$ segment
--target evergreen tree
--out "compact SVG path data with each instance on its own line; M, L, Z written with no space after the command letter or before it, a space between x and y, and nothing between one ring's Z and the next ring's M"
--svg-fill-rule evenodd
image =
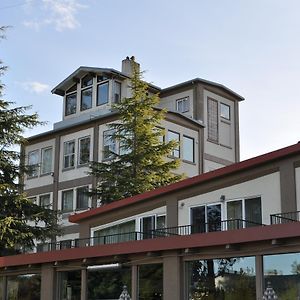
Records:
M3 95L4 85L0 81L0 255L4 255L16 253L22 248L32 248L34 244L34 239L43 240L53 237L58 232L56 212L48 208L41 207L33 203L22 193L21 176L26 170L25 166L20 165L21 153L15 149L25 144L26 140L23 136L24 130L28 129L40 124L37 114L25 114L30 107L12 107L13 103L7 101L3 99ZM6 68L0 60L0 75L2 76ZM0 32L3 33L5 27L0 27Z
M166 159L178 145L176 141L164 141L164 130L160 127L165 115L165 110L154 108L159 102L159 96L150 94L148 84L142 80L142 74L139 70L136 63L132 59L132 64L133 74L131 80L131 97L124 98L118 103L113 106L119 113L119 121L109 125L111 135L104 137L109 140L115 145L114 149L106 149L104 156L109 160L101 162L93 162L91 165L91 172L97 179L97 188L91 193L99 198L102 204L104 204L145 192L177 181L183 178L183 175L177 175L171 172L179 167L179 159Z

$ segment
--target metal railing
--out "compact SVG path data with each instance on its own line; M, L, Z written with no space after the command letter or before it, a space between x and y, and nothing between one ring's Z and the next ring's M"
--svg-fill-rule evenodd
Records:
M275 224L282 224L294 222L299 222L300 220L300 211L294 211L292 212L287 212L283 213L275 214L270 215L270 222L272 225Z
M137 232L139 231L118 233L109 235L105 235L79 239L65 240L57 242L40 244L37 248L37 252L45 252L65 249L74 248L91 247L89 246L104 245L149 239L168 237L173 236L184 236L199 233L204 233L220 231L225 231L246 228L257 226L264 226L263 224L240 219L233 219L229 220L218 221L194 225L187 225L157 229L145 232Z

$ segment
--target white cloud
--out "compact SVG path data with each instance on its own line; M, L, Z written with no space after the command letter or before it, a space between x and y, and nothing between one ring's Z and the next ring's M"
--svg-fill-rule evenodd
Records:
M70 30L78 28L80 24L76 17L76 15L80 9L87 7L79 3L78 0L42 0L43 4L41 8L41 17L33 21L24 21L23 24L27 27L34 29L38 31L42 26L53 26L58 31L62 31L68 29ZM30 0L27 4L32 5L34 1Z
M35 81L28 81L30 82L25 82L21 83L21 84L25 90L39 94L44 92L48 90L49 90L49 85Z

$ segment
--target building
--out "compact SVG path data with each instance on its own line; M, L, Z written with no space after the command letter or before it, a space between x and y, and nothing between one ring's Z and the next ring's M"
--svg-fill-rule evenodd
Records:
M50 205L54 209L62 212L60 223L64 228L64 235L56 239L68 245L71 239L79 238L78 225L71 224L68 220L69 215L74 212L78 212L98 206L96 199L92 200L84 193L89 189L95 187L96 183L92 177L87 175L89 161L102 161L106 159L104 149L118 151L118 144L110 138L110 131L107 124L118 120L118 113L112 109L112 104L124 97L129 97L131 93L130 86L130 78L132 70L132 63L138 65L134 60L127 58L122 61L122 71L104 68L80 67L54 88L51 92L62 97L63 114L62 121L55 123L52 130L29 138L24 151L26 163L31 166L32 172L25 177L24 184L26 193L39 205ZM149 84L149 93L159 93L161 101L159 107L168 109L165 119L161 125L166 131L166 139L180 140L180 146L172 152L172 156L181 159L181 165L178 173L184 173L190 177L234 163L239 161L239 130L238 107L243 98L223 85L197 78L163 89Z
M300 189L300 143L288 147L186 179L180 182L83 212L71 215L68 220L79 225L80 238L70 241L71 248L63 248L61 243L47 244L47 251L4 257L0 257L0 282L3 294L2 299L73 299L117 299L122 291L122 286L126 284L132 299L163 299L167 300L194 299L262 299L265 287L272 286L279 299L298 299L300 295L300 225L299 221ZM11 298L14 293L19 296L22 290L22 298Z

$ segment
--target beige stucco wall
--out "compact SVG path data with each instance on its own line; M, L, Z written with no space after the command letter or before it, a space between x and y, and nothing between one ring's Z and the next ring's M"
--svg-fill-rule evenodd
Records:
M25 162L27 165L28 161L28 153L32 151L38 150L39 152L39 163L41 163L41 150L44 148L52 147L52 172L54 168L54 163L55 143L55 139L51 139L46 141L26 146L25 151ZM39 176L34 178L28 178L26 175L24 183L25 185L25 190L51 184L53 183L53 177L51 174L43 175L40 174L40 168L39 171Z
M296 168L295 167L295 172L296 188L296 193L297 207L297 211L300 211L300 167Z
M270 224L270 214L279 213L281 209L280 186L280 176L278 171L277 172L242 183L234 185L207 193L189 198L179 201L178 209L179 225L185 225L190 224L190 208L196 206L207 204L222 203L222 219L226 220L225 211L225 207L226 201L235 200L259 196L261 197L262 209L262 222L265 224ZM221 195L225 195L225 203L220 202Z
M204 122L205 126L204 133L204 152L214 156L234 162L235 160L235 138L234 123L236 122L235 118L234 109L234 102L230 100L209 91L204 90ZM218 101L219 120L218 125L219 123L219 143L215 143L208 141L207 120L207 98L211 98ZM231 117L230 121L222 119L220 116L220 102L230 106Z
M88 137L89 135L90 139L90 160L94 159L93 158L92 156L93 142L93 127L83 130L67 135L61 137L60 146L60 161L59 180L60 182L69 180L73 180L73 179L87 176L87 172L89 171L89 167L87 166L78 166L78 162L79 148L78 142L80 138ZM63 167L64 144L64 142L71 141L74 140L75 142L75 164L74 168L64 170Z
M173 95L165 97L162 97L160 102L158 106L159 107L163 108L167 108L167 110L174 111L176 111L176 100L187 97L189 97L189 111L184 113L183 114L189 117L192 117L193 115L193 89L188 90L183 92L177 93Z

